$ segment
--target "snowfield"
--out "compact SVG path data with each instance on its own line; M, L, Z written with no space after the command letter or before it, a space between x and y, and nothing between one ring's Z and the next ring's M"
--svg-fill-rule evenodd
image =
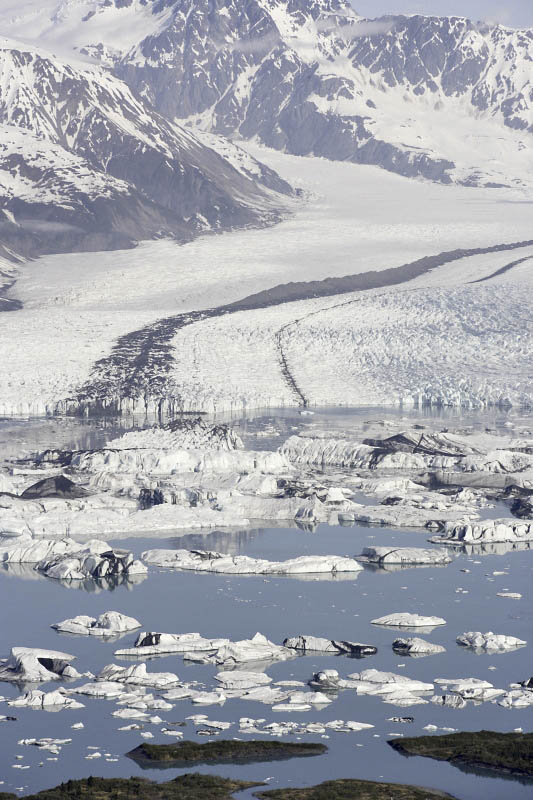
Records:
M169 241L143 242L134 250L43 257L23 265L10 296L24 302L22 310L0 315L0 414L41 414L58 410L90 376L96 362L108 355L119 337L181 312L216 307L281 284L385 270L445 251L530 241L531 232L531 200L525 192L437 185L405 178L374 168L285 155L252 145L247 149L307 194L294 202L294 213L274 228L205 236L181 246ZM505 251L467 256L423 274L400 286L283 304L194 323L176 333L169 371L173 394L186 409L204 410L311 403L333 404L441 402L477 405L501 401L530 402L532 389L527 365L531 347L531 321L525 301L530 286L533 245ZM487 281L472 284L518 261L518 265ZM288 380L282 357L302 396Z

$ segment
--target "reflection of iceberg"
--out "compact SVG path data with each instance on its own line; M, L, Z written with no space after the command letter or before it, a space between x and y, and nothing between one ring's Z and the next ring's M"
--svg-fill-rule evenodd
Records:
M129 575L124 574L95 579L88 578L83 580L58 580L50 578L36 570L32 564L2 563L1 566L6 574L12 577L20 578L26 580L53 580L54 584L58 585L64 588L81 590L90 593L97 594L103 591L113 591L119 587L132 590L146 579L147 575L142 573Z
M437 569L442 569L446 568L447 564L416 564L412 563L396 564L380 564L364 563L364 569L376 574L381 574L392 573L412 569L422 569L426 568Z
M533 543L528 541L516 542L488 542L477 544L466 544L459 542L450 542L444 543L457 549L456 551L469 556L504 555L509 553L529 550L533 548Z
M7 563L3 562L0 565L3 569L5 574L9 575L9 577L15 577L27 580L37 581L45 578L45 576L39 573L34 568L34 564Z
M289 577L293 580L304 582L320 581L321 582L342 582L355 581L363 570L358 571L360 572L348 572L332 574L333 573L297 574L291 574L287 576L279 575L275 576L281 578L285 577Z
M488 650L482 647L465 646L464 651L474 655L488 655L495 656L517 651L518 650L525 646L525 643L521 645L510 646L503 650Z

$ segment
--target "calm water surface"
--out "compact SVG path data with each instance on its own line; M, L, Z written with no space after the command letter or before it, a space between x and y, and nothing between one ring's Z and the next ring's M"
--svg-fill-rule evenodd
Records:
M458 554L451 565L441 568L412 568L389 572L371 569L333 580L196 575L152 568L144 581L112 591L94 586L66 586L38 575L30 569L0 570L0 656L16 645L55 648L77 656L76 668L96 672L108 663L130 663L113 657L115 648L132 646L136 633L111 641L57 634L49 625L70 616L116 610L140 619L144 630L175 632L199 631L204 636L247 638L259 631L276 642L301 633L371 643L378 647L378 655L362 660L339 657L305 656L270 666L266 671L275 680L309 680L318 669L335 668L343 676L370 667L397 672L428 682L438 678L479 677L501 688L533 674L530 646L502 655L477 655L456 645L454 637L466 630L495 631L531 640L533 629L533 550L494 556ZM270 706L232 699L223 706L198 707L185 700L159 715L167 722L182 721L191 714L206 714L211 719L238 722L239 717L308 722L341 719L372 723L374 730L348 734L329 732L329 739L307 734L305 740L326 742L330 752L320 757L265 764L201 767L200 771L255 780L270 778L270 786L309 785L332 778L355 777L414 783L441 789L465 800L533 797L533 783L460 770L444 763L398 755L386 743L392 733L421 734L428 723L458 729L531 730L533 710L507 710L489 703L458 710L444 709L430 704L404 709L346 690L324 709L292 714L273 712ZM0 706L0 713L16 715L17 722L0 722L0 790L26 793L53 786L70 777L143 775L165 781L186 770L143 770L123 755L142 741L137 733L116 730L129 721L111 717L115 702L80 697L85 709L50 713ZM292 528L260 528L116 542L138 554L149 547L203 547L279 560L305 554L357 555L367 543L425 547L427 537L424 532L360 526L345 527L321 525L313 532ZM120 426L97 427L73 422L43 421L34 427L11 422L0 425L1 444L32 450L50 446L61 432L61 446L98 446ZM446 654L418 659L400 658L390 648L399 631L371 625L370 619L395 611L411 611L444 617L448 623L423 637L447 647ZM186 664L179 655L151 659L148 670L176 672L182 680L197 680L213 687L215 667ZM71 739L54 762L47 760L48 753L17 744L19 739L46 736ZM293 414L262 418L265 429L273 425L272 440L307 422ZM239 422L242 431L252 438L261 424L256 418ZM507 589L523 594L521 601L497 598L497 592ZM415 716L414 724L402 725L387 721L388 716ZM19 688L3 682L0 691L7 698L17 695ZM156 743L170 743L157 726L149 726ZM104 757L90 761L84 758L96 745ZM196 738L195 727L190 721L184 729L186 738ZM495 413L489 424L502 424L507 419ZM80 732L71 730L71 724L82 720L85 726ZM472 417L468 424L484 425L488 420ZM30 765L30 770L13 769L14 764ZM226 735L239 736L237 724ZM58 684L41 685L47 691Z

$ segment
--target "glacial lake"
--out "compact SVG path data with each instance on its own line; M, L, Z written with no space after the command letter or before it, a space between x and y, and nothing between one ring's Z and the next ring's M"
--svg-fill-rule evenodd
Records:
M197 574L150 568L146 579L110 590L93 584L67 586L39 575L30 568L0 569L0 657L16 645L55 649L76 655L75 668L96 673L108 664L142 663L114 657L114 649L133 646L136 632L112 640L57 634L49 625L80 613L95 616L112 609L137 618L145 630L179 633L196 631L207 637L249 638L259 631L278 644L287 636L309 634L377 645L379 654L363 659L334 656L307 655L269 666L265 672L275 680L307 681L319 670L333 668L343 677L372 667L431 682L438 678L480 677L503 689L533 675L530 645L502 655L478 655L455 644L456 635L468 630L492 631L530 640L533 632L533 549L496 555L458 554L447 567L415 567L390 571L371 569L331 579ZM306 712L274 712L268 705L232 698L223 705L199 706L182 699L169 711L157 712L167 724L179 722L194 714L205 714L210 719L236 723L222 737L237 737L240 716L269 721L324 722L339 719L370 723L376 727L359 733L328 732L329 739L307 733L302 740L326 743L330 751L323 756L279 762L145 771L123 755L143 741L137 732L117 731L130 721L111 716L116 703L75 695L86 708L49 713L0 705L0 714L16 716L16 722L0 722L0 790L25 794L54 786L69 778L142 775L157 780L168 780L183 772L198 771L252 780L267 780L271 787L312 785L328 779L352 777L410 783L441 789L463 800L533 797L533 782L463 769L428 759L403 757L386 744L393 734L420 735L427 724L460 730L531 730L533 710L505 709L493 703L471 704L461 711L428 704L402 709L376 698L344 689L330 705ZM149 548L205 548L278 560L309 554L356 555L366 545L426 546L428 532L381 527L319 525L315 530L257 525L248 529L117 540L116 545L138 554ZM16 421L0 421L0 440L4 455L56 446L98 447L128 423L66 420ZM448 623L422 636L446 647L446 653L424 658L399 657L390 646L396 636L420 634L372 625L370 620L399 610L444 617ZM251 416L234 422L248 445L269 447L310 421L294 411ZM218 667L189 664L176 654L148 660L148 670L175 672L183 681L198 681L212 688ZM452 424L498 427L516 419L496 411L492 414L442 415ZM20 738L71 738L54 761L39 748L17 745ZM311 419L341 428L353 412L345 409L318 413ZM151 743L171 743L156 724L144 727L155 735ZM10 699L20 692L16 686L1 682L0 695ZM196 738L196 726L190 720L183 729L185 739ZM521 592L521 600L497 597L497 591ZM384 410L362 410L366 418L385 418ZM504 506L484 511L486 516L509 515ZM388 717L414 716L412 724L392 723ZM86 761L96 747L103 757ZM49 691L61 684L54 682L38 687ZM82 730L70 729L77 721L85 724Z

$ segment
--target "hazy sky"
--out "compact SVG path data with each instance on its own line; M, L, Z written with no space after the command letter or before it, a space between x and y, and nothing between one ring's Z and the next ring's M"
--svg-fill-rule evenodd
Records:
M533 27L533 0L350 0L356 12L368 17L373 17L388 13L422 13L426 14L466 16L475 20L491 20L515 27Z

